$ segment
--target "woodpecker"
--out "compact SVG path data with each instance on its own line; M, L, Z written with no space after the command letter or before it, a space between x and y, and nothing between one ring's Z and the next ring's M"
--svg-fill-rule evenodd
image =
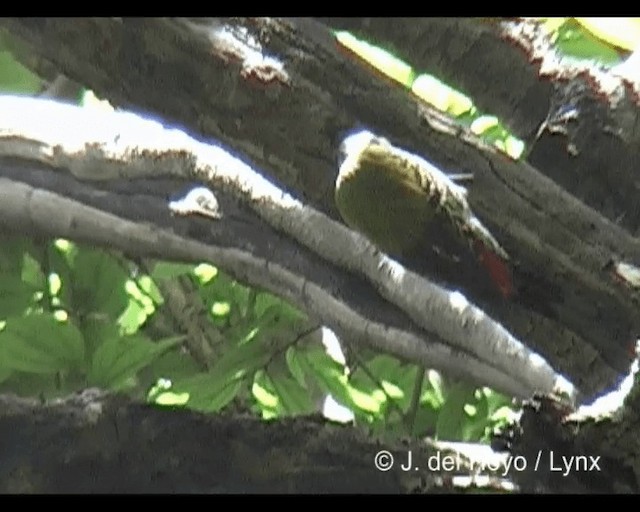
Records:
M368 131L360 131L345 138L340 148L343 158L336 181L335 196L336 205L345 223L366 236L383 251L393 255L403 255L411 252L418 247L434 223L439 223L466 243L489 274L492 281L504 297L512 296L513 288L508 255L492 235L473 214L466 199L466 189L455 183L442 171L419 156L394 146L387 140Z

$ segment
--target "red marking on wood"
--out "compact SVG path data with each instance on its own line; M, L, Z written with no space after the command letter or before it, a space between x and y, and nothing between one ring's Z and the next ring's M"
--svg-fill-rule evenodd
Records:
M513 296L515 291L511 271L508 263L499 256L490 250L480 241L474 241L474 248L481 264L487 271L493 283L504 298L507 299Z

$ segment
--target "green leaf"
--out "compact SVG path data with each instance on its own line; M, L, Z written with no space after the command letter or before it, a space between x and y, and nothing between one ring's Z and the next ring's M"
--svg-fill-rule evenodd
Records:
M262 343L253 340L228 349L209 372L176 380L172 387L172 391L179 393L184 392L189 393L190 398L188 403L188 407L207 412L215 412L227 405L237 394L243 383L250 382L257 371L266 366L271 357L271 351Z
M189 354L179 350L170 350L158 356L158 357L140 373L149 381L154 382L160 379L168 379L172 381L176 379L185 378L192 376L200 372L199 366Z
M416 436L433 436L436 431L436 427L439 415L437 410L425 404L421 404L416 413L412 434Z
M236 325L242 322L246 314L249 301L250 289L238 283L222 272L218 272L216 276L210 281L199 289L203 300L208 307L217 302L228 302L230 306L229 316L224 317L224 325Z
M99 347L101 347L106 340L113 338L119 338L122 334L119 326L105 318L101 316L94 315L90 317L84 318L80 326L85 343L85 359L90 366Z
M351 403L360 410L377 415L381 413L382 406L386 401L386 395L380 390L376 390L372 393L365 393L357 389L347 385L347 390Z
M447 394L447 398L440 410L436 426L436 435L439 440L461 440L463 437L463 430L468 417L464 410L464 404L474 401L473 393L474 389L463 383L459 383L453 385L451 390Z
M457 117L469 112L473 107L473 102L469 97L461 93L450 87L432 75L426 74L421 74L416 78L411 87L412 92L424 101L428 103L441 111L450 113L452 116Z
M252 387L252 394L257 401L261 408L276 409L280 404L280 400L273 387L273 384L269 376L263 371L258 371L255 376Z
M363 368L358 368L349 379L350 385L359 390L371 394L380 390L378 383L382 385L383 391L398 404L399 407L405 409L409 404L415 378L416 370L415 365L408 365L399 361L398 359L385 355L378 355L362 363L367 369L366 373ZM375 380L370 377L373 376Z
M127 279L125 283L125 291L130 302L135 301L143 308L146 313L150 315L155 312L155 304L151 297L143 289L144 283L146 283L146 287L149 288L152 281L148 276L142 276L137 280Z
M141 276L137 283L141 291L147 296L151 299L154 304L163 304L163 298L160 291L152 278L148 276Z
M310 393L295 380L284 375L279 375L272 378L271 382L274 390L279 399L279 404L284 413L291 415L308 414L314 413L315 405Z
M505 144L505 151L509 156L515 160L519 159L522 155L525 149L525 145L524 141L513 136L509 135L506 139Z
M2 251L0 251L0 272L5 273L14 273L19 274L22 268L24 255L29 251L34 251L33 243L26 238L0 233L0 247L2 247Z
M95 249L82 247L78 252L74 260L73 271L70 283L73 287L74 310L89 313L94 313L98 312L107 314L109 318L117 319L127 306L128 298L125 288L128 277L125 271L115 259L106 252Z
M264 292L257 295L254 307L254 315L259 318L263 317L272 320L283 323L288 322L297 322L306 319L306 315L299 310L280 298Z
M488 408L488 413L489 415L493 414L504 407L508 407L509 409L513 410L513 399L500 393L488 388L482 388L482 394L486 397Z
M6 92L28 94L33 94L38 93L42 85L41 79L19 63L9 51L0 51L0 92Z
M8 379L12 374L13 370L7 366L2 364L0 364L0 383L2 383Z
M189 399L187 406L192 409L204 412L217 412L226 406L235 398L243 383L243 378L230 370L226 372L211 372L199 374L188 378L176 380L172 387L172 392L179 394L188 393Z
M169 407L183 406L187 404L190 397L188 393L184 393L162 392L155 398L154 403L161 406L171 406Z
M224 317L229 315L231 311L231 304L228 302L217 301L212 304L211 309L211 315L218 317Z
M613 18L595 17L589 17L587 18L575 18L575 20L583 26L596 37L609 44L627 50L632 51L640 46L640 18L620 17Z
M488 413L488 406L486 398L482 395L473 405L475 409L475 414L472 416L468 416L466 422L463 426L462 433L462 440L468 442L473 441L477 442L482 440L487 429L490 425L490 419Z
M38 292L41 297L45 290L46 281L38 263L31 254L37 253L34 243L23 237L0 234L0 246L2 250L0 254L0 319L21 314L29 307L35 305Z
M201 263L193 269L194 274L198 279L200 283L204 285L213 279L217 276L219 272L217 268L209 264L205 263Z
M182 336L168 339L157 342L153 342L143 335L137 334L130 336L112 336L107 338L97 349L94 353L88 377L89 384L108 389L120 389L127 384L128 380L136 376L138 372L167 350L175 346L183 340Z
M415 371L415 367L408 368L396 358L385 355L375 355L375 356L365 361L368 372L378 377L385 378L392 382L396 382L398 377L402 375L406 375L407 371ZM353 382L361 380L370 382L371 380L365 372L361 370L357 370L352 377Z
M500 126L498 118L494 116L487 115L483 115L475 119L471 124L470 128L472 132L479 135L483 134L489 130Z
M28 307L34 303L34 295L39 289L25 283L20 276L14 273L6 273L0 273L0 319L19 315L23 313Z
M335 400L352 409L354 413L379 414L385 398L383 394L374 392L370 393L365 393L349 385L344 366L332 359L321 347L312 347L300 355L299 362L306 374L312 375L322 389L333 396Z
M271 351L263 343L253 340L250 342L241 344L226 351L214 367L212 371L227 373L240 373L253 375L259 369L264 367L268 362L271 357Z
M298 348L295 346L293 346L288 348L285 354L286 363L289 370L293 376L300 386L306 387L307 382L304 370L299 360Z
M435 408L439 408L444 404L445 400L443 389L443 383L441 375L436 370L428 370L426 373L426 379L430 389L425 390L421 399L427 401Z
M615 64L621 60L621 56L616 50L606 43L596 37L587 30L582 27L575 20L571 20L559 27L556 45L566 55L578 58L594 60L604 64Z
M4 330L0 332L0 359L3 365L14 370L32 373L53 373L81 366L84 358L84 346L83 339L79 331L72 324L59 322L51 314L9 318Z
M136 301L132 299L125 310L118 319L118 325L121 326L125 334L133 334L137 332L141 326L145 323L149 316L145 310L145 308Z
M372 45L365 41L358 39L347 31L340 31L335 34L339 43L347 48L380 71L391 78L409 88L414 79L414 73L412 68L406 63L389 52L379 47Z
M558 30L569 18L561 17L555 17L551 18L539 18L539 21L543 23L542 27L550 34L557 32Z
M28 252L24 253L21 275L22 281L34 289L44 290L48 284L47 280L43 272L39 261L38 261Z
M49 263L50 270L56 274L60 282L60 289L55 293L61 302L63 308L71 311L73 304L73 290L72 286L73 278L73 271L71 267L70 260L72 260L71 253L75 252L73 248L66 252L60 250L58 242L53 242L48 253Z

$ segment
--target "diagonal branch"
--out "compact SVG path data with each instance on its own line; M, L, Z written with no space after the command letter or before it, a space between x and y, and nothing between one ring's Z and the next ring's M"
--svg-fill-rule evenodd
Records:
M638 292L618 283L609 270L611 261L640 264L639 241L572 197L530 165L511 161L481 145L472 135L439 116L404 90L342 52L325 26L312 20L287 20L266 18L202 19L47 19L3 19L0 24L27 44L38 58L30 64L37 69L54 67L119 106L133 106L189 129L190 133L217 140L240 153L288 192L335 218L332 192L337 171L335 163L338 144L350 129L363 126L384 136L400 147L428 157L435 165L453 171L475 174L469 193L469 204L513 258L518 295L507 303L484 293L474 268L436 267L425 261L405 261L406 267L458 289L527 344L540 352L590 396L611 386L627 370L640 325ZM634 210L632 201L622 207Z
M633 233L640 227L640 211L633 206L638 192L635 161L640 157L639 133L636 128L640 111L638 98L639 82L626 77L615 68L608 69L590 60L580 60L563 55L556 47L550 34L543 29L543 23L534 19L466 18L360 18L321 18L330 27L350 31L395 52L420 72L433 74L471 96L478 108L488 114L496 115L518 136L530 144L529 162L610 219L618 221Z
M461 295L452 293L407 270L378 251L364 238L284 193L248 166L219 147L199 143L178 130L166 130L156 123L127 113L104 113L43 100L2 96L0 100L0 156L45 165L52 169L70 172L83 180L127 179L171 175L190 180L197 178L245 203L269 226L289 236L331 264L347 270L368 282L385 298L407 314L418 327L419 337L360 315L314 282L314 275L294 275L276 261L258 258L250 253L209 246L122 219L112 219L110 215L85 206L65 206L68 199L23 185L6 184L3 188L3 207L8 209L3 221L10 227L17 210L43 229L55 210L66 212L55 228L58 236L81 237L124 248L130 253L140 244L166 258L210 261L248 282L268 289L301 305L310 314L348 337L432 367L467 376L476 381L519 396L538 390L551 391L559 380L552 368ZM82 131L66 131L64 126L85 127ZM97 236L98 225L111 227ZM74 233L83 226L89 226L90 230ZM221 219L210 222L223 222L226 213L223 209Z

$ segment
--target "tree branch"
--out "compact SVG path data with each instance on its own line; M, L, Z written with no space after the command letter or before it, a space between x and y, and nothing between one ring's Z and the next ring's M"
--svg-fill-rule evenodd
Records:
M438 473L426 471L426 463L419 475L400 471L382 472L375 468L374 457L381 447L353 428L327 425L325 420L299 419L265 422L257 418L228 415L205 415L186 410L165 409L134 403L124 396L103 394L93 388L68 398L44 404L11 396L0 396L0 433L4 441L0 446L0 492L11 493L171 492L212 493L405 493L419 489L425 492L438 488ZM433 447L411 443L417 461L438 453ZM397 457L399 463L406 460L407 446L389 443L386 448ZM465 467L455 473L465 473Z
M405 269L375 249L366 239L280 191L245 164L218 147L197 142L177 130L164 130L156 123L125 113L104 113L43 100L0 96L0 109L4 114L0 124L0 157L21 159L71 173L84 180L98 180L172 175L189 180L196 178L241 200L273 229L283 232L329 262L362 278L413 320L426 344L414 335L381 324L373 318L366 319L313 283L314 275L294 275L272 258L260 259L253 254L195 243L148 226L130 222L79 204L53 194L8 182L2 191L8 211L2 220L11 226L17 212L42 228L50 224L56 210L66 213L52 229L56 236L86 239L120 247L130 254L152 249L166 259L206 260L221 266L233 275L292 300L341 334L384 350L395 354L450 373L467 376L475 381L518 396L526 396L535 390L552 391L558 378L551 367L459 294L454 294ZM81 133L64 131L69 124L86 127ZM226 213L223 209L221 219L210 222L222 223Z
M509 304L484 293L477 269L441 266L424 260L404 262L409 268L458 289L516 335L550 359L588 395L606 389L627 370L632 347L640 327L637 292L619 284L607 269L611 260L639 264L640 250L637 240L569 196L530 166L510 161L487 148L465 132L420 103L416 98L341 52L325 27L310 20L245 19L185 20L49 19L43 20L2 20L2 25L27 42L43 60L118 105L131 105L161 115L166 121L190 128L191 133L212 137L246 155L249 161L288 191L335 218L332 192L336 173L335 154L340 141L349 130L364 125L402 147L426 156L435 164L451 170L473 172L475 178L468 194L471 206L513 258L518 296Z
M395 52L420 72L431 73L469 95L481 111L498 116L513 133L530 144L529 162L574 195L633 233L640 230L640 211L635 206L638 190L636 164L640 155L639 133L636 128L640 113L638 100L640 83L624 76L615 69L607 69L595 63L568 58L556 49L549 35L536 20L517 20L465 18L321 18L330 26L352 32Z

